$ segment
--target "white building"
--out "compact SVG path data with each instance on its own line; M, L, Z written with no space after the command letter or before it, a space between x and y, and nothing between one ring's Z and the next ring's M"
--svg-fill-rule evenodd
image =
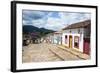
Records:
M45 41L46 39L46 43L57 44L62 44L62 33L60 32L54 32L52 33L51 33L47 35L46 36Z
M53 43L56 44L62 44L62 34L59 30L58 32L54 32L53 35Z
M89 20L85 20L87 21L83 21L78 23L72 24L62 29L62 44L67 47L71 49L72 48L87 54L90 54L90 36L91 28L90 30L91 26L91 21Z

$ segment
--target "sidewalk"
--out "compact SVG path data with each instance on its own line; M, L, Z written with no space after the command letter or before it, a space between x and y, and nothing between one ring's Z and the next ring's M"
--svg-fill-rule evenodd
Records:
M78 56L71 53L70 52L63 49L61 49L61 47L57 45L49 45L49 50L53 53L64 61L69 61L73 60L71 61L76 60L84 60L82 58L78 57ZM59 49L59 47L60 47L60 48Z
M64 50L69 52L74 55L75 55L80 58L86 60L86 59L90 59L90 56L86 54L84 54L81 52L74 49L70 49L64 46L60 45L58 45L58 47Z

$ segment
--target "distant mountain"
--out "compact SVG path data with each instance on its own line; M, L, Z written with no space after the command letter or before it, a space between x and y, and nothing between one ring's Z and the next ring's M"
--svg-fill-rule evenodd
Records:
M55 32L55 31L43 28L40 28L41 32Z
M33 32L36 33L41 33L38 35L42 35L42 36L49 33L55 32L55 31L43 28L39 28L31 25L23 25L23 33L30 33L28 32L33 33Z
M23 32L27 32L25 33L32 32L40 32L40 29L34 26L30 25L23 25Z

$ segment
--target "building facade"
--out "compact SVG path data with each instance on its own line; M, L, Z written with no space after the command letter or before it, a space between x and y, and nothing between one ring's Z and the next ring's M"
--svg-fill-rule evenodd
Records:
M79 51L80 51L86 54L90 54L90 38L91 28L90 30L91 26L91 21L89 20L85 20L87 21L83 21L78 23L72 24L62 29L62 44L67 47L71 49L71 48L76 50Z
M62 44L62 33L60 32L52 32L54 33L47 34L45 38L46 42L46 43L57 44Z
M59 30L59 32L54 32L53 35L53 43L56 44L62 44L62 34Z

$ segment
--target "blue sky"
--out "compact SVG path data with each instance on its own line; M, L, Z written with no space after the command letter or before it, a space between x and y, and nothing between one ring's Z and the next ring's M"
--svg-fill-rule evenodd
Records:
M23 15L22 17L23 25L31 25L35 26L39 28L44 28L53 30L58 31L67 26L73 23L79 22L82 21L89 19L91 19L91 14L89 13L83 13L75 12L77 13L73 12L61 12L57 11L59 12L49 11L41 11L27 10L23 10L22 16Z

